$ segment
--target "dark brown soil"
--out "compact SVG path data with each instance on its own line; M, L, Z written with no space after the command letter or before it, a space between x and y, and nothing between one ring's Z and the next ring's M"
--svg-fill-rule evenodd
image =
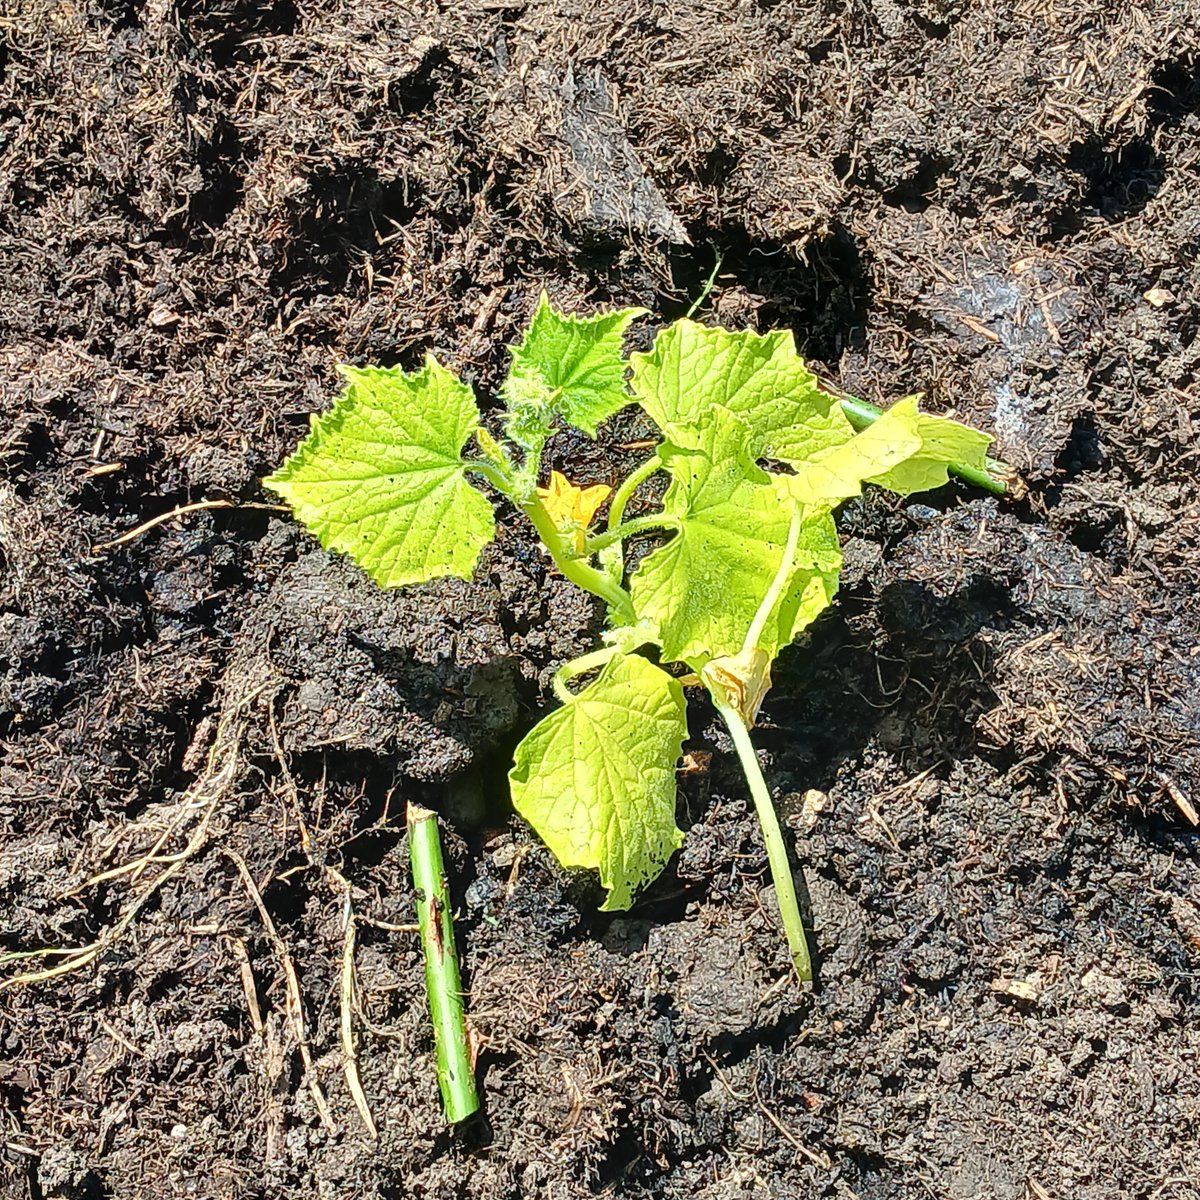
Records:
M1195 0L862 0L695 5L673 1L5 0L0 31L0 952L95 946L75 971L0 991L0 1178L6 1196L78 1200L207 1197L1021 1198L1200 1197L1200 830L1200 498L1200 7ZM631 914L601 917L593 880L562 874L505 805L504 758L539 709L554 664L589 647L599 614L560 581L514 525L488 554L475 581L384 595L269 508L206 507L103 549L142 522L194 501L268 502L259 485L333 393L335 361L414 364L431 350L489 395L541 286L567 308L636 302L669 320L697 296L718 252L725 257L704 314L732 326L789 327L830 380L877 401L916 390L991 430L1030 485L1024 501L995 503L959 487L906 503L875 494L847 508L847 582L837 608L784 660L757 739L805 872L820 958L820 988L805 996L790 985L760 841L727 741L698 709L693 748L713 751L710 771L682 781L683 852ZM445 820L486 1112L454 1134L440 1120L414 936L401 816L408 798L438 806ZM357 917L358 1061L378 1140L368 1138L343 1076L339 997L347 906ZM641 431L627 420L591 446L556 446L588 479L610 479ZM313 1071L304 1072L284 962L296 969ZM63 960L10 959L5 977Z

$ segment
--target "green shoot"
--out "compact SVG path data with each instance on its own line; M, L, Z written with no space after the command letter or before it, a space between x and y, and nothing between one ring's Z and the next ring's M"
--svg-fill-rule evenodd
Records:
M560 705L529 732L517 749L509 778L514 803L563 865L596 869L606 890L605 910L625 909L660 872L684 837L675 824L675 772L687 731L684 686L704 686L731 734L760 820L792 962L801 981L812 974L784 839L748 733L769 688L772 662L834 599L843 560L832 512L870 482L902 494L939 487L951 472L996 492L1002 491L982 433L919 411L911 396L885 411L829 393L806 367L788 333L729 332L682 319L661 331L649 352L623 356L623 334L642 310L628 309L581 318L557 312L543 295L502 388L505 438L497 440L484 430L470 389L431 359L418 373L344 368L348 384L331 412L315 420L308 438L268 483L328 548L346 552L383 586L407 585L446 575L470 576L495 527L490 501L471 481L479 478L526 516L562 576L604 601L608 615L603 647L561 667L553 686ZM656 451L615 488L576 486L557 473L543 483L542 452L564 424L595 437L600 423L631 403L639 404L662 434ZM625 519L639 487L659 471L669 480L659 511ZM633 571L626 570L626 544L636 536L658 541ZM592 528L605 501L610 508L604 530Z

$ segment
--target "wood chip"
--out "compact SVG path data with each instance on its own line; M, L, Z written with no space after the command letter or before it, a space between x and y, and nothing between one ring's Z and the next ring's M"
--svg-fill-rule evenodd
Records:
M1040 981L1033 978L1027 979L1000 978L992 981L991 986L992 991L1016 999L1027 1002L1035 1003L1039 1000L1041 993L1041 986Z
M1175 303L1176 298L1173 293L1164 288L1158 287L1153 287L1144 293L1144 299L1156 308L1162 308Z

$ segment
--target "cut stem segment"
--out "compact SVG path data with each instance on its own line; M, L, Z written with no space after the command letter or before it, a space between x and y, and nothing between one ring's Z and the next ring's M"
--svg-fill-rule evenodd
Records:
M737 709L722 695L710 686L710 694L731 735L754 802L763 835L778 905L794 968L800 981L805 984L811 983L813 975L809 949L799 909L793 876L778 816L764 778L746 725Z
M436 813L410 803L407 812L411 871L417 898L419 927L424 960L427 998L434 1035L437 1074L445 1116L450 1123L462 1122L480 1108L464 1012L462 987Z

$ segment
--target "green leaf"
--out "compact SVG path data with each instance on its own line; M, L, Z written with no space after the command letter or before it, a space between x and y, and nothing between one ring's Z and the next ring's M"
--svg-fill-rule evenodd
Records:
M834 505L861 492L863 483L875 483L902 494L939 487L947 483L949 463L985 468L989 437L950 420L919 413L915 396L898 402L848 442L821 451L807 459L793 463L795 475L777 477L782 490L802 503Z
M614 656L593 684L543 720L519 744L509 776L515 808L528 821L564 867L597 868L608 894L602 910L629 909L636 891L656 878L684 837L675 825L675 770L686 733L685 702L679 682L639 655Z
M987 435L951 419L918 413L915 428L921 442L920 450L887 471L870 477L868 481L903 495L940 488L948 482L950 464L969 467L987 473L987 452L992 439ZM902 401L887 412L894 411Z
M513 348L510 372L501 390L510 410L510 434L523 445L522 431L527 425L548 432L556 415L594 438L600 423L632 401L623 383L628 365L622 353L624 334L629 324L647 310L630 307L588 317L570 316L553 309L544 291L521 344Z
M314 420L310 435L265 485L281 496L327 549L348 553L381 586L402 586L450 574L470 579L480 551L495 535L494 515L488 499L465 480L462 449L478 425L478 411L470 388L430 357L420 371L408 375L397 369L340 367L347 385L330 412Z
M751 456L796 460L849 439L854 432L836 399L822 391L796 351L792 334L786 330L759 335L749 331L731 332L682 319L660 332L650 352L631 354L631 386L636 399L664 433L673 438L681 428L695 427L713 404L719 404L743 420L750 431Z
M822 450L805 459L792 463L796 474L775 476L781 489L801 503L831 506L861 493L863 482L896 468L922 449L922 439L918 431L919 417L914 398L901 401L885 412L872 424L846 442Z
M680 520L679 533L642 561L629 582L636 614L656 624L665 659L693 663L737 653L781 563L793 505L774 480L753 462L748 428L725 408L715 406L693 432L682 431L678 441L664 443L658 451L672 479L664 499L664 511ZM806 511L790 582L758 645L772 657L823 611L835 595L842 554L827 505Z

